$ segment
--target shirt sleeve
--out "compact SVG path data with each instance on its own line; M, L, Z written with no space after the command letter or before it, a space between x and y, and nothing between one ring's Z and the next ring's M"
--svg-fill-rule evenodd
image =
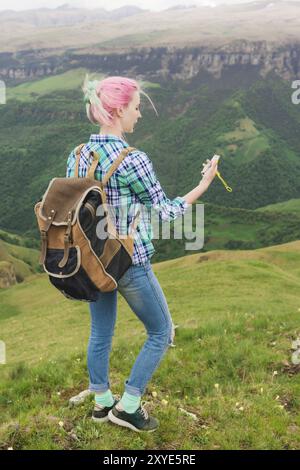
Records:
M157 178L153 168L153 164L144 152L134 151L131 156L131 160L128 164L127 173L127 182L129 187L137 196L140 202L148 208L154 208L159 214L160 219L169 221L173 220L184 213L190 205L186 202L184 198L179 196L172 200L167 197L162 188L160 183Z
M74 176L75 168L75 164L76 160L75 151L73 150L70 154L67 161L66 177L72 177Z

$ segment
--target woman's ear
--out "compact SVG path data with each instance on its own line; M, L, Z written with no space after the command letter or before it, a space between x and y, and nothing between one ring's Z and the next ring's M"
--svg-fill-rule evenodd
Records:
M123 107L118 107L120 108L116 108L116 115L121 118L123 117L124 113Z

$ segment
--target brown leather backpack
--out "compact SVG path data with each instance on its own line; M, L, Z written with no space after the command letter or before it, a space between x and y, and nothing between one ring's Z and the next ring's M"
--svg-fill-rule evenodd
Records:
M134 238L130 233L126 238L119 236L106 208L106 196L104 188L111 176L128 153L136 148L130 147L123 149L112 165L102 182L95 180L94 175L100 156L95 152L91 151L92 162L85 178L78 178L78 172L81 148L86 144L81 144L76 150L76 160L74 177L52 178L42 198L35 204L34 208L41 237L41 252L40 263L49 277L50 282L64 295L70 299L92 302L96 300L99 292L108 292L117 288L117 283L132 263ZM105 232L105 237L98 238L96 229L99 221ZM136 215L132 229L136 228L138 217ZM103 210L98 211L101 205Z

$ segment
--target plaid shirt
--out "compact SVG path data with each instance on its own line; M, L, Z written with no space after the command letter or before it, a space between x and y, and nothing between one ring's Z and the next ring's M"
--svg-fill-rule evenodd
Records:
M166 220L170 221L183 214L189 205L183 198L179 196L172 200L167 198L156 176L151 162L146 153L136 150L128 153L108 182L105 188L108 206L113 209L113 213L110 212L117 230L121 234L129 233L131 224L136 213L136 208L142 209L137 229L134 234L134 243L133 264L145 264L155 252L152 242L153 234L151 223L150 209L154 209L158 216L159 220ZM114 135L106 135L92 134L88 142L81 150L81 157L79 163L79 177L85 177L89 164L89 152L93 150L100 155L99 162L95 171L95 179L101 181L113 162L118 156L123 148L127 148L129 144L124 140ZM66 177L73 177L76 158L74 149L68 156ZM125 212L127 217L119 216Z

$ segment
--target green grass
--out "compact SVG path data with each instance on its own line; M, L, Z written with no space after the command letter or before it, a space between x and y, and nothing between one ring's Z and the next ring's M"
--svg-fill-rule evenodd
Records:
M33 99L59 91L80 90L87 72L90 80L99 80L105 77L103 74L91 72L82 67L80 68L72 69L66 72L48 77L28 82L7 89L7 101L14 99L20 101L32 101ZM155 88L161 85L145 81L143 84L145 88Z
M2 448L27 449L300 449L300 374L287 374L290 362L292 340L299 336L300 241L251 251L228 251L222 250L188 256L155 264L154 270L164 290L174 322L179 325L176 331L175 348L170 348L148 386L144 398L148 403L148 408L160 421L160 428L151 435L140 435L108 423L99 426L91 421L92 398L78 408L68 408L68 398L88 386L85 352L89 334L89 319L88 306L82 303L69 301L51 286L46 275L35 275L13 288L0 291L1 315L1 338L6 344L8 365L2 365L2 377L0 381L1 411L0 440ZM124 381L146 336L141 325L120 295L119 297L118 316L110 364L112 389L114 393L122 393ZM197 416L196 421L182 412L179 407ZM151 395L155 389L157 396Z
M230 141L244 141L245 139L249 139L255 137L259 135L259 130L258 132L256 128L254 122L250 119L248 118L244 118L237 121L235 130L234 131L228 132L222 135L218 140L222 142Z
M71 70L64 73L30 82L24 83L8 89L7 92L7 100L16 99L20 101L24 101L31 100L35 97L45 95L60 90L71 90L77 88L79 88L83 81L85 74L85 68L80 68Z
M40 271L40 267L38 262L39 256L39 251L36 249L29 248L22 246L14 245L6 242L0 239L0 262L8 262L13 265L16 276L18 282L22 281L35 272ZM0 266L0 272L1 270L1 264Z
M270 144L267 136L256 129L255 123L248 117L237 120L234 130L220 135L217 139L217 141L221 146L217 149L222 153L224 153L225 157L233 157L235 161L246 163L254 160L266 150L270 148ZM237 107L237 105L233 103L232 106ZM226 145L225 150L224 145Z
M128 143L148 153L157 175L167 196L172 199L177 196L186 194L198 184L203 161L215 153L221 154L220 172L234 191L228 193L217 178L202 198L204 202L231 208L255 209L282 200L297 198L299 175L299 141L295 137L299 124L298 115L292 104L286 110L286 92L290 93L290 88L279 91L280 102L277 107L272 106L267 114L263 112L270 102L270 89L276 91L278 86L270 80L263 80L263 89L254 86L247 90L216 90L208 84L187 83L183 81L161 82L160 86L145 84L152 87L149 93L158 110L157 117L146 97L142 97L142 110L143 118ZM1 228L37 237L33 209L33 204L43 195L51 178L65 175L67 158L73 148L82 142L86 142L91 132L100 131L87 120L80 87L87 69L80 68L51 77L32 81L11 89L12 94L26 100L26 107L22 102L9 99L0 116L1 140L3 144L0 159L2 167L0 178L1 198L0 196ZM254 238L253 248L281 242L278 238L267 241L269 230L264 228L263 241L259 235ZM280 226L282 243L298 238L285 223ZM27 186L26 192L11 212L12 203L18 196L18 188ZM261 167L262 160L267 163L267 171L262 174ZM284 128L290 131L282 135L282 122L289 123ZM231 248L216 245L209 248ZM276 222L272 221L271 233Z
M280 212L284 213L289 212L294 212L298 214L299 214L300 208L300 199L290 199L290 200L274 204L272 204L256 209L256 211L261 212L269 211L276 212Z

